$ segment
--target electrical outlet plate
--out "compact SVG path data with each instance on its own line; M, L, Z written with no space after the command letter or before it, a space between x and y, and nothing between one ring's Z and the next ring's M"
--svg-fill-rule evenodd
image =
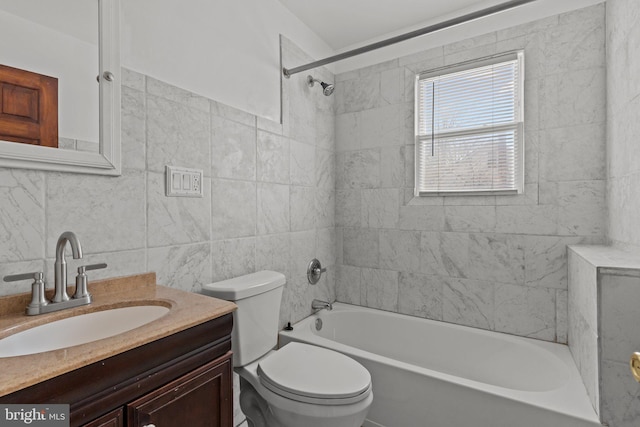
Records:
M203 170L171 166L166 165L166 195L169 197L203 197Z

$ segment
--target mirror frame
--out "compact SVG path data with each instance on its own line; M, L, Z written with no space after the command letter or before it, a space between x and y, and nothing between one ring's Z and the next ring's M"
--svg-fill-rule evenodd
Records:
M31 169L117 176L121 175L121 129L120 125L121 95L120 41L119 22L120 15L119 0L97 0L99 4L98 28L99 32L99 77L110 71L114 78L110 81L100 77L99 92L99 142L100 148L99 153L86 152L0 141L0 167Z

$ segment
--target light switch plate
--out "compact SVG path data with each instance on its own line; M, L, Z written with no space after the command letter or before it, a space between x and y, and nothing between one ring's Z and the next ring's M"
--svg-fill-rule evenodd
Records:
M169 197L203 197L203 190L202 186L203 178L203 170L171 166L166 165L166 195Z

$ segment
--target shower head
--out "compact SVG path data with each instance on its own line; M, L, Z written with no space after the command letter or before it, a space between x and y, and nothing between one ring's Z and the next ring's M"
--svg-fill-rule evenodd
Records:
M309 87L313 87L316 81L320 84L323 89L323 94L326 96L330 96L333 92L335 88L335 85L330 83L326 83L314 78L310 75L307 78L307 84Z

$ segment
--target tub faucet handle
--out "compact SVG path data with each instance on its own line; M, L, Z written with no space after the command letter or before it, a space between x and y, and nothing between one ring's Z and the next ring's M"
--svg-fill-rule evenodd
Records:
M326 268L322 268L321 264L319 260L314 258L311 261L308 266L307 274L308 280L310 284L314 285L320 280L322 273L326 272Z

